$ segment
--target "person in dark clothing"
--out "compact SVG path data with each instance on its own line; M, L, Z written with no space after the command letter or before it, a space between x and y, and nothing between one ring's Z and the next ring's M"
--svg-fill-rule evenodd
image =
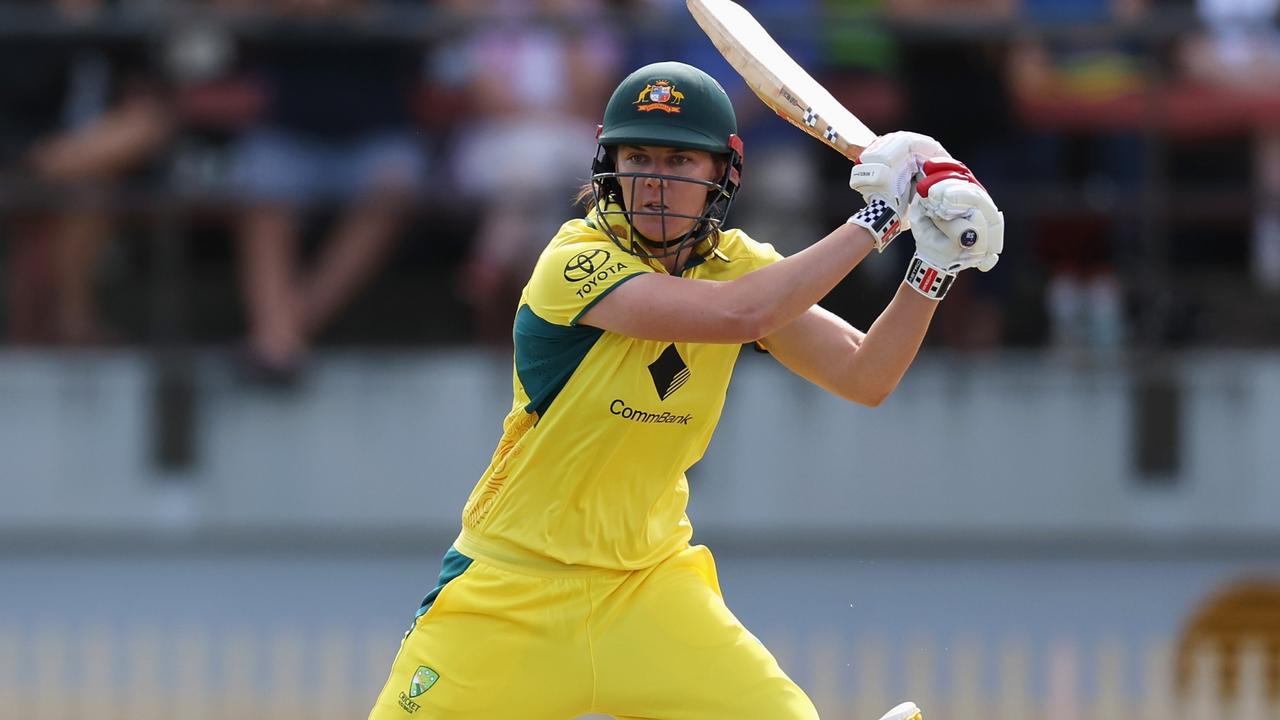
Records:
M0 183L35 200L34 207L15 206L8 217L9 247L7 266L8 336L13 343L97 344L113 339L98 319L93 286L101 254L111 232L114 217L105 194L154 156L170 136L172 120L162 89L148 70L148 55L141 41L127 38L104 39L57 33L48 35L9 37L0 46L0 64L22 70L0 74ZM9 11L27 11L32 19L51 25L90 22L103 4L95 0L64 0L51 4L32 2L9 3Z
M231 181L248 205L239 230L242 284L249 324L247 353L250 367L265 379L290 380L304 361L311 340L329 322L386 257L400 229L410 201L422 184L427 169L422 141L412 130L412 96L422 50L410 41L399 45L384 38L362 38L341 24L369 9L370 3L359 0L336 0L302 5L280 0L272 8L288 26L265 46L246 48L247 66L266 97L264 117L232 148ZM302 211L335 202L342 209L313 266L300 265L299 239Z

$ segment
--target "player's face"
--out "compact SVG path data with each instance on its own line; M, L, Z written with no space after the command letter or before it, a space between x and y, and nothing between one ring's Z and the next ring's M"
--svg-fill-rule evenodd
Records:
M721 163L711 154L704 151L654 146L624 146L618 147L616 163L618 173L648 173L674 176L667 179L619 176L624 202L633 213L631 222L641 234L654 241L668 241L680 238L694 228L708 201L708 186L695 182L685 182L675 178L706 181L718 181Z

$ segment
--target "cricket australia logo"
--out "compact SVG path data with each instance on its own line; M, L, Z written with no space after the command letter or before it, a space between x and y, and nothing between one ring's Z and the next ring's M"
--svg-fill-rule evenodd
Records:
M426 666L420 666L412 677L408 693L401 692L399 697L400 705L405 712L412 714L421 708L419 704L412 699L421 695L431 688L439 678L439 673Z
M420 666L412 678L408 697L413 698L422 694L432 687L439 678L439 675L431 668L424 666Z
M664 401L686 383L691 375L689 368L672 343L662 353L648 368L655 384L655 388L660 399Z
M668 113L681 113L680 105L684 98L684 94L676 88L674 84L667 80L658 80L647 85L639 94L636 102L637 110L646 112L656 110Z

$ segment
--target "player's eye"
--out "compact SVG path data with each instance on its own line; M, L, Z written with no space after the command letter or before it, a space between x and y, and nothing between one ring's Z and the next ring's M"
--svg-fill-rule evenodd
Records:
M647 159L646 156L640 153L630 153L625 158L625 162L632 165L644 165Z

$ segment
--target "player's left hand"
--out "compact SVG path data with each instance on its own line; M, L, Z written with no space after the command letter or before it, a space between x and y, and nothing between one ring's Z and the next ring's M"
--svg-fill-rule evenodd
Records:
M927 161L923 166L925 177L916 184L917 194L910 204L908 212L916 242L916 252L905 279L913 288L929 297L940 298L945 294L956 274L962 270L975 267L984 272L991 270L996 264L1003 249L1004 219L989 194L966 166L953 160Z
M850 218L849 222L866 227L876 239L875 249L882 251L900 232L909 228L908 206L914 194L913 182L923 177L923 164L930 159L950 159L949 155L942 145L931 137L913 132L901 131L880 136L864 149L851 172L850 187L861 193L867 206Z

